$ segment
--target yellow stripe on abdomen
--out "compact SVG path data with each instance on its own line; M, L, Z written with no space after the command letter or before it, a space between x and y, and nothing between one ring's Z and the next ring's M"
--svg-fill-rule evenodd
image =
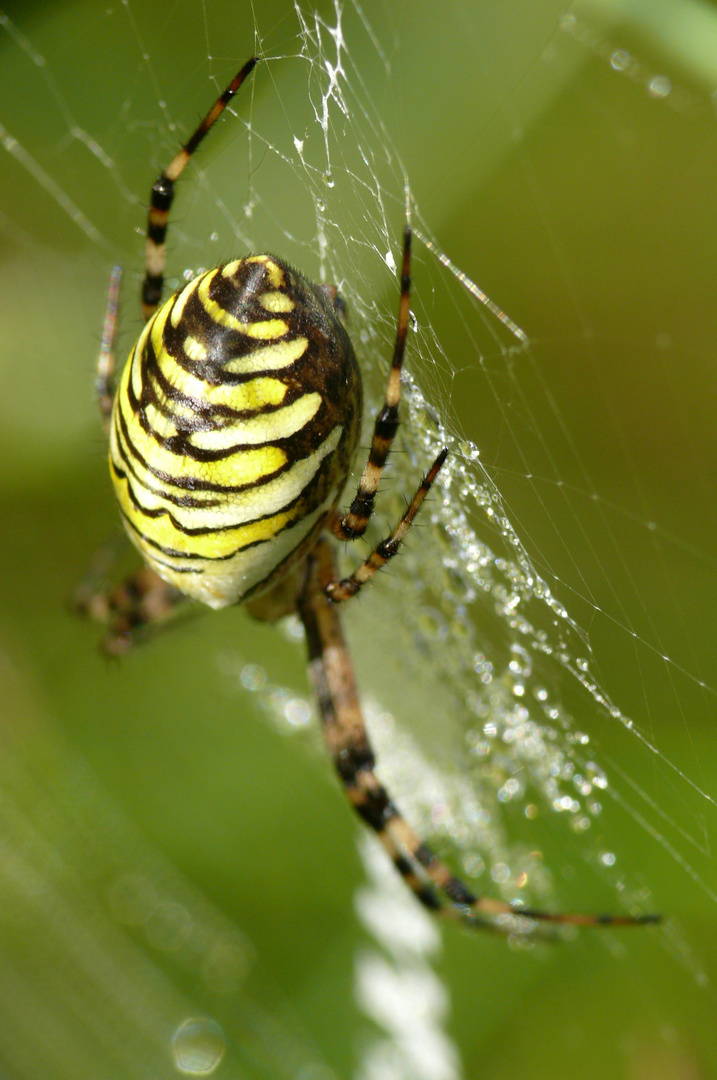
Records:
M250 570L255 564L263 572L272 555L251 553L256 545L271 542L285 530L289 530L288 543L298 546L306 530L295 527L308 518L306 507L301 505L301 496L316 475L324 459L334 451L342 434L338 426L316 451L273 480L221 499L216 505L183 507L170 504L160 496L142 491L142 506L135 505L136 494L127 477L119 475L113 465L113 477L121 509L133 541L157 572L190 596L215 606L238 602L248 589L258 584ZM333 490L327 508L334 503L339 491ZM291 553L281 544L282 559ZM207 575L213 585L208 593Z

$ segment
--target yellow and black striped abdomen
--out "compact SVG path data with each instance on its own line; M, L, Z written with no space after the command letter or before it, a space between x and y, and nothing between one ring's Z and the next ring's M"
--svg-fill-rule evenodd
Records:
M332 290L317 287L277 258L259 254L231 262L200 275L170 299L149 320L128 359L114 402L110 444L110 468L127 530L149 565L163 578L187 594L216 608L236 603L274 583L308 548L345 485L360 426L361 386L357 363Z

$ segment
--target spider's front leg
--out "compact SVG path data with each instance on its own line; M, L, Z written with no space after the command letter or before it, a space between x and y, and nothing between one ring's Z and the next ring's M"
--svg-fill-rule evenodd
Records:
M339 580L329 580L325 587L327 596L335 603L348 600L357 594L364 585L397 554L406 535L434 482L448 455L448 449L443 447L430 469L421 482L405 512L391 534L380 541L368 556L349 577ZM333 531L339 532L341 525L340 521L334 527Z

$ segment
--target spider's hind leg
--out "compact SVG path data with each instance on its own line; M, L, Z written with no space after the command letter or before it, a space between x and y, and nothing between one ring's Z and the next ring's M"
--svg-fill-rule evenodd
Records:
M375 759L362 716L351 662L343 636L337 608L327 594L327 586L336 579L329 541L321 538L307 558L307 579L298 599L297 608L307 634L311 677L318 700L324 737L349 800L360 817L374 830L397 869L423 905L430 910L476 928L509 934L521 929L516 919L582 925L634 925L659 921L657 916L623 916L551 913L528 910L486 897L477 897L421 839L407 822L375 774ZM509 917L504 925L501 917Z
M353 670L341 628L337 607L327 595L327 586L336 578L330 543L321 538L308 556L308 576L296 605L307 634L311 678L318 701L324 737L349 800L360 817L373 829L398 870L423 905L431 911L470 922L487 929L494 929L492 922L471 909L477 900L429 850L407 823L375 774L375 760L360 708Z
M121 553L127 546L127 537L118 533L95 554L88 572L76 590L72 600L72 607L77 614L88 617L105 625L107 629L102 642L103 651L110 656L117 656L126 652L140 640L174 620L182 603L189 604L184 596L145 566L117 583L110 583L110 576Z

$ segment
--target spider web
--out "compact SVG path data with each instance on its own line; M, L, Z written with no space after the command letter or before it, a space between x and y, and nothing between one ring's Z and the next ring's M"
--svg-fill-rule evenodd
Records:
M456 7L440 26L428 4L394 16L377 4L285 5L275 23L258 9L206 0L181 17L149 3L6 10L2 23L6 79L16 89L0 117L8 202L0 220L11 266L6 289L23 320L9 324L2 399L32 401L32 413L7 408L3 437L24 455L2 480L7 491L56 480L90 443L100 453L88 387L108 268L118 258L126 269L123 347L140 327L132 298L137 281L145 189L210 100L252 50L263 58L252 81L184 179L172 225L169 285L245 250L275 250L317 280L335 282L348 304L352 334L367 380L367 425L381 394L397 318L396 260L407 214L414 228L414 288L403 423L372 537L379 538L444 443L450 460L399 561L345 619L383 776L408 816L477 888L531 906L624 911L697 911L713 917L717 894L712 855L715 820L714 499L712 261L715 64L698 46L717 37L711 10L698 4L540 3L468 16ZM228 698L254 699L287 731L306 731L310 714L296 666L295 627L287 626L286 645L216 649L214 664ZM706 999L715 956L674 920L658 939ZM363 1060L365 1075L401 1076L396 1026ZM427 978L434 941L422 940L407 965ZM188 895L182 905L207 927L216 919ZM53 342L32 324L40 294ZM445 1077L460 1075L460 1061L444 1051ZM62 408L47 392L62 368Z

